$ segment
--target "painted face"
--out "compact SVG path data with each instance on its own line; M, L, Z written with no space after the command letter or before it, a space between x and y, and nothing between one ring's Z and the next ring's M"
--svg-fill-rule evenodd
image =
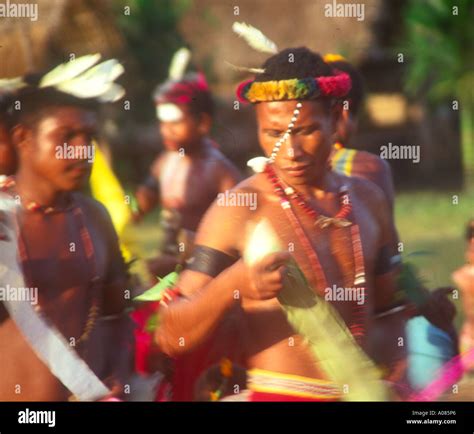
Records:
M89 177L92 165L90 158L93 142L97 132L97 121L95 112L72 106L63 106L53 108L43 117L39 120L35 127L30 130L26 146L20 148L20 164L47 180L59 191L70 191L78 189L84 186Z
M327 162L331 149L334 130L337 118L336 113L331 111L322 103L318 101L304 101L301 106L297 119L287 140L282 144L274 162L282 177L291 184L307 184L315 181L324 175L327 169ZM259 142L265 154L269 157L277 141L284 135L293 116L297 101L277 101L256 104Z
M204 136L208 134L210 123L205 115L197 116L191 114L186 106L170 104L160 104L157 109L159 121L159 128L165 148L170 151L177 151L181 149L188 151L192 150L195 146L199 144Z

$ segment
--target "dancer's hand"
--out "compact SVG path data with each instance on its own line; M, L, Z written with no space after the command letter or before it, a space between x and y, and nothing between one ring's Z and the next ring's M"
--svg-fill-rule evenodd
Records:
M123 389L123 385L114 377L110 376L105 379L104 384L110 389L110 393L99 400L99 402L113 402L122 401Z
M243 296L255 300L264 300L271 299L277 296L282 289L284 280L287 270L286 263L291 257L288 252L275 252L267 255L260 260L251 265L241 262L242 269L243 282L241 290Z

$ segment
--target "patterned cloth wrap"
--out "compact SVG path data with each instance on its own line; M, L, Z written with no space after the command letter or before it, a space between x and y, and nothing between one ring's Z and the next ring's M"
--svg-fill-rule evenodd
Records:
M342 389L330 381L305 377L296 375L279 373L260 369L252 369L247 372L248 377L247 384L248 390L242 391L241 396L232 397L224 400L244 400L252 402L271 402L275 401L284 402L290 402L294 401L305 402L332 402L341 400L342 393Z

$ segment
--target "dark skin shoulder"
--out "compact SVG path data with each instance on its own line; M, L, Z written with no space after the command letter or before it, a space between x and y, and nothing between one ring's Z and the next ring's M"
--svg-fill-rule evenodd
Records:
M99 297L102 315L109 315L122 312L125 304L126 275L112 223L104 207L96 201L76 192L71 195L81 210L95 250L97 272L100 280L99 286L94 289L90 287L90 264L84 259L82 242L76 222L70 216L63 213L53 214L48 218L39 213L27 213L22 217L23 225L23 236L28 249L30 259L26 267L33 280L34 285L38 287L39 302L46 315L67 339L78 338L83 332L91 302L92 290ZM11 320L7 319L0 326L0 343L3 362L3 369L0 378L0 400L64 400L70 394L58 381L38 358ZM104 329L97 321L88 340L76 349L98 375L105 375L107 362L110 355L104 341Z
M391 211L393 211L394 189L391 170L390 166L387 162L376 155L366 151L357 151L354 158L352 166L352 176L362 178L371 181L379 187L384 193Z
M351 180L351 184L357 197L371 212L377 219L378 225L381 230L380 238L378 246L379 250L385 246L390 246L392 239L392 221L390 213L389 204L383 191L375 184L364 179L354 178L345 178ZM375 294L375 309L377 310L384 306L389 305L392 301L396 288L394 283L393 272L389 272L388 275L376 275Z

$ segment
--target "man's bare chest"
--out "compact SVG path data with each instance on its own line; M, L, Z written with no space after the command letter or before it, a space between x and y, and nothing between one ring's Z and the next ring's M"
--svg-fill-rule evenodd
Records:
M218 191L217 178L215 174L216 165L213 161L185 159L183 156L176 160L172 159L165 160L161 172L158 176L162 203L165 207L182 208L208 207L215 197Z
M69 212L49 215L48 216L31 213L24 215L20 220L21 237L19 241L22 252L22 267L28 284L38 288L40 303L47 309L52 305L62 304L71 308L76 302L80 305L85 302L93 288L97 288L105 278L107 265L107 246L105 238L92 223L84 222L81 226Z
M324 229L318 226L313 216L309 216L305 211L293 203L290 208L284 209L276 198L267 195L259 200L257 209L253 214L248 228L264 218L268 220L276 233L282 249L290 252L305 275L309 283L315 288L320 287L322 282L330 286L334 284L343 287L353 286L356 272L355 253L356 234L353 227L338 227L331 225ZM354 203L354 223L357 227L362 248L363 264L367 276L372 272L377 255L380 238L380 229L374 216L358 203ZM242 241L241 250L245 249L246 236ZM330 209L327 215L331 216ZM325 287L318 290L323 291Z

